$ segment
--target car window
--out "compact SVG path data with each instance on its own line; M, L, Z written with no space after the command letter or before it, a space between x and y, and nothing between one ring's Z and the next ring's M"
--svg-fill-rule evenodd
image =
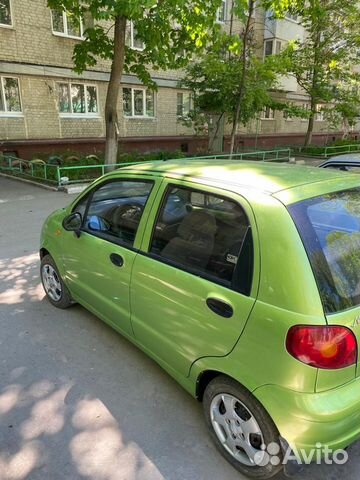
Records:
M242 207L232 200L224 197L180 187L170 186L167 192L158 216L153 235L150 249L150 253L160 259L180 267L192 273L209 278L248 295L251 287L253 253L251 231L248 219Z
M145 206L154 182L142 181L115 180L104 184L95 190L90 200L83 226L84 230L88 232L112 241L129 246L133 246L136 234Z
M297 203L288 208L299 230L308 254L319 288L326 313L334 313L360 304L360 188L332 193Z
M338 163L336 164L332 164L324 165L324 168L333 169L350 172L353 173L360 173L360 165L345 165Z

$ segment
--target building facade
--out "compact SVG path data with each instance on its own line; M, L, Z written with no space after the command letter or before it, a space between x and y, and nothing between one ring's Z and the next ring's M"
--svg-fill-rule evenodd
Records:
M110 68L110 63L100 59L96 66L79 75L72 70L73 64L72 57L74 45L82 40L84 25L77 25L64 13L52 12L47 6L46 0L0 0L0 152L14 152L25 159L39 152L58 152L63 149L83 150L89 152L103 149L105 132L104 111L106 92ZM135 76L124 75L120 86L121 92L118 105L121 146L124 150L142 150L179 149L191 153L207 150L207 138L195 135L192 129L183 125L179 118L184 115L190 107L190 93L179 88L178 82L181 77L181 71L152 72L152 77L159 87L156 93L146 89ZM276 112L266 109L260 117L246 128L239 129L238 145L250 145L269 146L302 142L307 123L298 119L285 118L282 112ZM293 17L273 22L264 12L258 11L256 21L262 25L259 35L265 55L276 53L283 42L302 34L302 28ZM307 100L292 79L284 78L282 95L294 102L306 105ZM320 142L329 134L333 136L338 134L329 131L320 114L315 128ZM230 15L229 2L224 0L222 9L218 11L218 21L226 26ZM136 38L133 26L129 24L128 45L141 50L142 45Z

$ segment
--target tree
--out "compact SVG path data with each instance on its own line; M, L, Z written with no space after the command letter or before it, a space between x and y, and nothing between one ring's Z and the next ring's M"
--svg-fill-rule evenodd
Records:
M217 9L220 5L220 0L87 0L83 2L78 0L48 0L49 8L64 10L76 21L82 17L85 21L85 39L74 47L73 58L76 72L81 73L89 67L95 66L99 58L112 61L105 107L106 137L105 162L109 164L116 163L119 133L117 108L120 84L123 72L135 74L145 86L156 89L156 84L152 81L149 69L153 70L184 67L194 53L204 47L208 39L211 38ZM140 51L132 49L126 45L126 32L130 21L136 26L136 35L139 40L144 42L144 50Z
M254 19L255 0L233 0L232 4L229 31L218 31L211 45L203 52L201 56L188 66L182 85L191 89L194 93L194 109L189 116L194 120L198 120L200 114L204 119L204 113L218 116L219 122L225 114L232 124L230 146L230 155L234 152L236 134L240 123L245 125L259 113L264 107L274 104L269 90L277 88L277 77L283 70L283 63L281 54L262 58L256 39L256 31L257 25ZM234 28L234 18L241 20L241 27Z
M360 46L360 36L358 32L360 17L360 11L356 2L349 0L300 0L289 8L292 13L298 15L305 30L304 40L298 39L289 43L286 53L288 61L288 70L290 74L294 75L299 85L308 95L310 99L307 134L305 140L305 145L311 144L315 118L319 108L323 108L325 117L332 120L341 118L351 123L354 118L354 110L358 110L360 106L359 90L355 87L359 82L359 76L353 69L354 65L358 64L358 50ZM280 10L274 14L281 17L284 12ZM352 103L354 108L349 108Z

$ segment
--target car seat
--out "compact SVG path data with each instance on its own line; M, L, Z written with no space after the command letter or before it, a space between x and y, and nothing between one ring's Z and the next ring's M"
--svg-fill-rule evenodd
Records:
M207 212L202 210L194 210L183 219L178 229L176 237L172 238L161 252L161 256L181 264L197 268L205 268L213 251L214 245L214 240L217 226L214 216Z

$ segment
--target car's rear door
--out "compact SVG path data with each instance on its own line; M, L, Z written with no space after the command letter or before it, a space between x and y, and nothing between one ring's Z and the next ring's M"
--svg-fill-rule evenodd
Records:
M231 351L241 334L254 304L258 282L259 260L257 237L253 215L249 204L238 195L218 189L174 180L162 184L149 219L141 250L134 261L131 289L132 324L137 341L165 367L184 376L188 375L191 365L196 359L206 356L225 356Z
M128 174L120 177L108 178L100 183L72 208L73 212L79 211L83 216L83 225L79 236L65 230L62 234L63 241L62 260L66 274L66 280L72 293L78 301L109 323L126 334L131 335L129 294L131 273L137 249L140 245L146 220L161 180L145 176L132 176Z

